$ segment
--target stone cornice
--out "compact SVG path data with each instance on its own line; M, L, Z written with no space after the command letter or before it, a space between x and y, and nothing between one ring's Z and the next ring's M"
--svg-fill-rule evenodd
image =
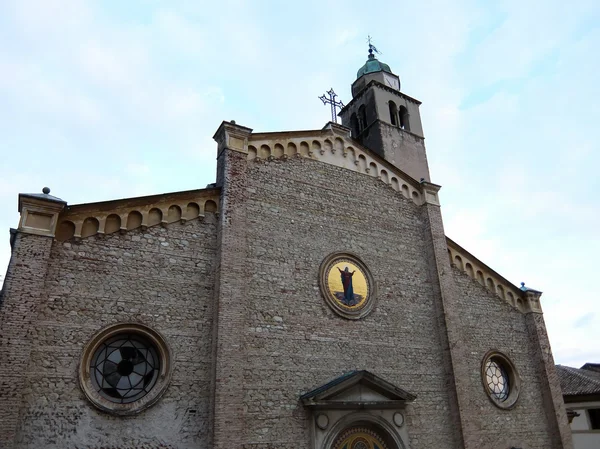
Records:
M213 191L218 195L221 189L214 187L208 187L204 189L196 189L184 191L169 192L165 193L127 198L123 198L90 203L84 203L69 205L65 208L65 213L81 213L91 211L111 211L125 207L145 206L151 204L175 198L179 199L187 197L195 197L201 194Z
M446 237L450 261L453 265L496 295L506 301L521 312L526 313L530 312L541 313L541 307L539 301L541 293L534 290L527 291L523 291L448 237Z
M289 139L294 139L303 138L307 140L314 138L340 137L344 139L349 146L354 147L367 154L378 162L396 173L401 177L405 179L416 187L420 186L420 182L386 160L377 153L362 145L350 136L350 129L337 123L335 128L326 126L319 130L286 131L278 132L253 133L250 138L250 143L260 140L274 140L277 144L277 140L282 141Z
M45 194L19 194L18 201L18 210L21 215L18 230L25 233L45 236L50 237L54 237L60 213L65 209L66 202L60 199L44 193Z
M217 213L220 196L220 188L208 188L131 198L92 203L74 205L66 207L59 217L59 224L56 231L57 240L64 241L73 238L85 238L97 234L102 235L117 232L126 232L140 227L144 229L151 226L160 225L164 226L174 222L185 222L189 220L204 216L206 212Z
M247 147L248 137L252 132L253 129L239 125L234 121L223 121L212 138L218 143L218 156L225 148L242 153L247 153Z
M370 87L375 86L399 96L405 99L418 105L423 104L420 101L397 90L391 88L380 82L376 80L372 80L362 89L358 92L354 98L347 103L340 111L337 116L339 116L364 95L364 94Z
M348 128L339 126L327 126L320 130L293 131L258 133L250 134L248 142L248 160L261 160L284 159L295 157L303 157L329 164L374 177L379 179L417 204L422 204L425 200L423 185L374 152L364 147L349 136Z

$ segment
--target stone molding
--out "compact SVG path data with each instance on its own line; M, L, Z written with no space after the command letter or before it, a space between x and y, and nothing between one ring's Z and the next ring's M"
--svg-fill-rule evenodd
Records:
M525 292L525 298L526 298L524 311L527 313L529 312L536 313L543 313L541 306L540 299L542 293L538 291L527 289Z
M393 447L402 448L409 447L408 429L404 422L404 417L401 413L408 413L407 404L417 400L416 396L386 381L373 373L364 370L347 373L301 396L300 399L305 407L310 410L311 420L312 449L331 448L345 431L357 426L376 429L380 431L389 439L393 439ZM403 416L403 421L399 426L395 418L399 413Z
M307 158L343 168L379 179L394 190L401 193L407 198L420 205L425 203L425 193L422 185L411 177L379 156L359 144L348 136L347 128L330 126L320 130L291 132L259 133L250 135L248 145L247 157L249 161L259 162L273 160L286 160L290 158ZM440 204L435 191L435 202Z
M426 181L422 181L421 183L423 187L424 199L424 203L440 206L440 203L438 193L441 188L441 186Z
M19 211L21 214L18 230L22 232L39 235L54 237L57 226L59 214L66 207L66 202L46 194L19 194Z
M398 90L392 89L391 87L387 86L379 81L375 80L370 80L361 90L341 109L340 113L346 110L360 98L371 86L376 86L382 89L393 93L397 95L410 102L411 102L421 106L422 102Z
M252 132L252 129L236 124L235 121L223 121L212 138L218 143L218 153L220 154L225 148L244 153L247 153L248 139Z
M448 249L448 254L451 264L467 275L523 313L532 312L542 313L539 299L542 293L532 290L529 292L525 292L516 286L471 254L448 237L446 237Z
M123 233L140 227L144 230L151 226L160 225L165 226L174 222L184 222L204 216L206 212L218 213L220 190L213 188L164 194L151 196L69 206L60 215L56 235L57 240L64 241L74 238L76 239L119 232Z

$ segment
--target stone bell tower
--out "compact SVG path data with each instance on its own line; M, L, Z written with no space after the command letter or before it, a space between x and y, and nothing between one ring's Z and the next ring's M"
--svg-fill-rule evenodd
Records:
M415 179L430 181L429 171L424 143L424 138L419 110L420 102L400 91L400 78L393 73L388 65L379 61L373 53L374 48L370 43L368 61L357 71L357 79L352 85L352 99L340 112L343 125L351 128L353 137L364 146L377 153Z

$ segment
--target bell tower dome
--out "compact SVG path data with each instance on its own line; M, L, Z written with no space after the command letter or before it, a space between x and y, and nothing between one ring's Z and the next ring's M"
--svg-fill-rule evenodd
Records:
M339 113L343 125L351 128L353 138L364 146L377 153L415 179L430 181L429 172L424 143L424 139L419 110L421 102L401 92L399 77L393 73L389 65L378 60L374 53L375 47L369 43L369 53L367 61L357 72L357 79L352 85L352 99Z

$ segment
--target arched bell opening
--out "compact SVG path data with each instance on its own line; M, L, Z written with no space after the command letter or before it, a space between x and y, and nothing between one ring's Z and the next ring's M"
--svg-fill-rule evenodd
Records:
M398 113L399 115L399 124L400 128L410 131L410 123L409 114L407 108L404 106L400 106Z
M357 138L360 133L360 127L358 118L355 112L351 116L350 120L352 137Z
M389 101L389 105L390 123L394 126L398 126L398 109L396 105L393 101Z
M366 109L364 104L359 107L358 111L359 131L362 133L367 127L367 122Z

